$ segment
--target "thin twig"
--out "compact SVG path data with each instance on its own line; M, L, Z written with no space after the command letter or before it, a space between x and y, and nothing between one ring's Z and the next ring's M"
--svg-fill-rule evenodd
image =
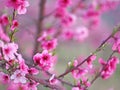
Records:
M36 82L41 83L39 84L46 86L44 87L48 87L52 89L58 90L62 90L62 87L61 87L57 85L51 85L50 83L43 79L41 79L37 77L33 76L29 74L27 74L26 77L27 78L31 80L34 80Z
M100 51L101 51L101 50L108 40L112 38L119 30L120 32L120 27L119 24L117 28L116 26L117 31L114 31L104 40L94 52L85 59L75 67L74 67L71 69L69 69L62 74L58 76L59 78L63 77L72 71L76 69L87 61L91 55L93 55Z
M61 79L56 76L55 75L55 79L56 79L62 83L63 84L65 84L71 87L77 86L75 85L74 85L69 82L65 81ZM31 65L28 61L27 64L29 67L37 68L36 69L41 71L41 69L39 67ZM49 73L51 72L45 71L44 71L47 75L51 77L53 74Z
M106 67L108 64L108 63L113 55L114 53L115 55L115 51L113 51L107 60L107 62L103 67L101 70L94 78L91 82L91 86L95 81L96 80L97 80L99 76L100 76L102 72Z
M10 38L10 42L14 41L13 40L14 35L15 31L15 30L11 32ZM14 8L13 12L12 21L15 19L16 13L14 12L16 12ZM12 24L12 22L10 25L11 28Z

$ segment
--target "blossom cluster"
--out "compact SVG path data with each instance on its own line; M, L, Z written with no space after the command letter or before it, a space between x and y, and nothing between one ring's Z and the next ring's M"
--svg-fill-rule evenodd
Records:
M13 9L17 10L18 14L25 14L27 10L26 7L30 6L29 5L28 1L26 0L7 0L7 2L6 2L8 7L12 7Z
M16 20L9 20L11 19L7 16L9 15L3 14L0 18L0 38L6 42L9 42L10 40L9 36L5 33L5 30L3 30L3 27L9 27L10 24L10 28L9 32L12 32L16 30L16 29L19 25L18 21Z
M44 25L41 25L42 28L41 33L37 33L39 36L35 42L39 47L36 49L39 49L37 53L33 53L32 58L24 58L19 50L19 46L15 41L15 35L19 27L20 21L15 17L19 14L25 14L30 3L26 0L6 0L6 7L14 9L13 10L13 15L11 15L7 14L7 13L0 16L0 69L0 83L5 84L7 84L7 90L37 90L37 86L40 84L46 87L48 87L54 90L65 90L63 85L65 84L71 86L73 90L85 90L90 87L97 78L100 77L103 79L107 79L111 77L114 73L117 68L117 64L119 64L119 60L117 56L114 55L114 53L120 53L120 39L115 37L115 35L119 30L120 27L117 28L117 31L113 31L112 33L98 48L85 59L77 59L77 58L72 61L68 62L67 69L61 75L57 75L55 70L53 68L55 65L57 59L56 58L56 49L59 42L59 40L71 40L84 41L89 35L92 30L92 28L98 24L99 22L100 17L104 10L104 12L109 10L112 9L117 6L118 2L118 1L99 0L95 0L86 2L86 0L76 0L76 3L72 0L59 0L55 1L57 2L53 16L53 17L56 21L57 24L54 25L46 28L46 27L43 28ZM113 39L114 41L111 50L113 52L110 56L108 60L105 61L102 57L98 59L97 52L99 52L103 50L109 39ZM63 77L69 73L71 73L71 77L76 82L73 84L70 82L66 82ZM74 27L79 20L78 18L80 18L81 22L86 24L81 24L75 28ZM95 67L94 61L100 64L100 66L99 67ZM41 22L43 23L44 17L42 17L44 16L40 17ZM36 78L37 75L40 78ZM41 0L42 3L43 0Z
M16 90L16 88L18 88L17 90L18 90L23 83L27 84L23 86L27 87L28 88L24 90L31 90L30 88L32 87L32 85L34 90L35 90L34 88L37 88L35 87L33 86L35 85L37 85L36 83L34 84L34 83L34 82L27 82L28 79L26 77L27 74L35 75L39 73L39 71L37 69L33 68L28 68L28 67L25 63L25 61L19 53L17 53L18 49L18 45L13 42L14 43L9 43L5 44L4 42L0 41L0 51L1 49L0 57L0 61L4 63L5 63L4 68L5 69L7 70L7 74L6 75L4 71L0 71L0 77L3 77L0 80L3 83L9 83L13 84L16 83L16 85L12 87L8 87L8 90ZM30 84L28 83L32 83L31 86L31 87L27 86ZM15 89L12 89L13 88Z
M113 57L107 62L106 63L103 59L99 59L100 64L104 66L105 65L106 65L105 69L102 71L101 76L103 79L107 79L113 74L116 69L116 65L119 64L119 59L117 57ZM106 64L107 63L109 64Z
M84 1L80 0L75 0L75 2L71 0L58 0L57 3L54 14L54 18L55 18L57 23L59 23L56 29L58 30L58 27L60 27L61 33L59 33L62 37L63 38L66 40L76 40L80 42L85 40L85 39L89 37L89 33L94 31L96 28L101 23L100 19L101 21L101 16L103 13L115 8L118 5L119 1L119 0L112 1L110 0L96 0L90 1L82 0ZM80 23L79 26L76 24Z

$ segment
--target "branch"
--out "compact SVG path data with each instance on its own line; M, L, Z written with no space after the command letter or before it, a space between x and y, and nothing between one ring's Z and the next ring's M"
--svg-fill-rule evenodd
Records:
M44 18L42 17L44 17L44 13L45 9L46 0L41 0L39 6L39 17L37 27L37 31L35 37L35 43L33 51L33 55L32 56L39 51L39 42L38 44L37 40L41 33L43 29L43 22Z
M31 80L35 80L33 81L37 82L46 87L48 87L52 89L58 90L62 90L63 88L57 85L53 85L49 84L50 83L42 79L36 77L29 74L27 74L26 77L27 78Z
M10 37L10 42L13 42L13 38L14 38L15 31L12 31ZM14 8L13 12L12 21L14 20L16 16L16 12ZM12 24L12 22L10 25L11 28Z
M92 85L95 81L96 79L97 81L97 79L101 74L102 72L106 67L107 66L110 59L113 55L114 53L115 55L115 51L113 51L108 59L106 64L104 65L102 69L95 77L91 82Z
M56 79L62 83L63 84L65 84L71 87L75 87L77 85L74 85L69 82L63 80L55 76L55 80ZM26 64L30 67L35 68L40 71L42 71L39 67L31 65L29 62L26 62ZM53 74L49 73L51 72L45 71L44 71L47 75L51 77Z
M52 13L53 15L56 10L54 10L52 11L46 15L43 16L42 19L46 19L52 15Z
M63 77L72 71L76 69L87 61L91 55L93 55L102 50L107 41L113 37L119 30L120 32L120 25L119 25L115 28L114 28L113 32L104 40L94 52L85 59L75 67L73 67L73 68L68 70L62 74L58 76L59 78Z

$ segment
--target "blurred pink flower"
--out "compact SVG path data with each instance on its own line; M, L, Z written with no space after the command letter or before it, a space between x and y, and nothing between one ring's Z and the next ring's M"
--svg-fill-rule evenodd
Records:
M17 20L13 20L12 23L11 30L14 31L18 26L19 25Z
M20 70L16 70L11 76L10 78L15 82L13 83L26 83L26 76L25 78L26 73L25 72Z

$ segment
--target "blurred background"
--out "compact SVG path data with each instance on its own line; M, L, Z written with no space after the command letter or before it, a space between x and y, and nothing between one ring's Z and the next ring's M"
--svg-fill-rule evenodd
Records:
M71 61L72 61L77 58L86 57L97 48L104 39L111 33L113 29L120 21L120 7L118 4L117 7L113 9L107 11L103 13L100 17L100 21L99 25L98 25L89 31L89 36L82 42L75 41L73 40L67 41L63 41L59 39L59 43L57 48L56 53L58 57L57 63L55 66L55 70L57 75L59 75L64 72L68 62ZM30 4L30 6L26 9L28 10L26 14L24 15L18 15L17 18L18 19L20 23L19 30L16 35L16 41L19 45L20 51L23 55L24 56L28 58L31 57L34 44L34 40L37 27L36 24L38 19L39 11L39 4L40 0L29 0ZM117 69L114 75L112 75L112 77L106 80L102 80L101 78L97 79L93 85L91 86L89 90L120 90L120 65L118 65ZM106 61L109 56L111 51L111 45L107 47L106 47L104 51L102 51L99 53L95 62L96 66L99 67L99 64L97 62L97 61L99 57L103 57ZM47 0L46 8L45 9L46 14L50 13L56 6L56 1L58 0ZM11 13L12 9L10 9L4 8L4 0L0 0L0 14L1 16L3 12L7 12ZM51 25L53 21L54 18L52 16L48 18L47 19L44 23L46 27ZM72 82L74 82L73 78L72 80L71 78L71 74L70 74L65 77L65 80ZM81 25L81 19L79 18L77 18L77 23L76 25L71 28ZM40 86L38 90L49 90L49 89L42 86ZM5 88L2 84L0 90L5 90ZM66 90L71 90L69 86L66 86ZM75 0L76 2L78 1L76 0ZM120 55L116 55L119 56L120 56ZM78 11L79 13L79 10Z

